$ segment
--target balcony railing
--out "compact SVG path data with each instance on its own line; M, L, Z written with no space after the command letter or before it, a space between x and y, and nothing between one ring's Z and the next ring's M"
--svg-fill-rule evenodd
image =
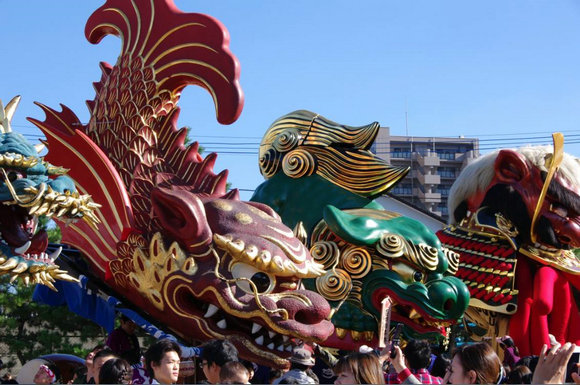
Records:
M417 178L420 183L424 185L433 185L440 184L441 182L441 177L437 174L422 174L418 173Z

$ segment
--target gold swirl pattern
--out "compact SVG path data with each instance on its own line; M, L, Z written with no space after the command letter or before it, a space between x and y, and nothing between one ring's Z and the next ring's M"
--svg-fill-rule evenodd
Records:
M337 264L338 259L340 255L340 250L335 242L327 241L318 241L311 247L310 252L314 259L314 261L323 265L325 270L329 270Z
M349 273L353 279L357 279L361 278L365 276L371 271L372 265L372 260L370 255L368 251L363 248L359 247L350 247L344 251L342 256L340 265L343 269Z
M268 179L278 172L281 159L285 162L289 150L301 150L307 152L316 162L309 174L286 174L294 178L315 173L340 187L357 194L372 198L383 194L390 189L408 173L410 167L392 166L369 150L378 133L380 126L377 122L358 127L342 125L309 111L299 109L278 119L269 127L260 144L259 156L261 173ZM292 160L292 164L298 161Z
M316 279L316 285L317 291L329 301L339 301L343 299L348 295L352 288L352 282L348 273L341 269L335 269L326 272L324 275Z
M274 149L282 153L285 153L290 151L297 147L300 139L301 139L300 135L297 129L287 129L278 135L274 141L272 145L273 145Z
M398 235L389 233L383 233L379 241L376 245L377 251L382 255L388 258L398 258L404 255L406 247L405 248L406 243L405 239Z
M460 255L460 254L453 251L445 247L442 247L443 252L445 255L448 261L448 272L453 275L457 273L459 265Z
M436 270L438 263L438 249L423 243L418 245L419 251L420 264L429 270Z
M405 166L394 166L389 164L369 151L357 149L345 149L338 146L336 147L308 147L309 152L316 157L318 166L316 173L331 182L349 191L368 197L372 197L380 195L390 189L403 178L408 173L409 168Z
M408 248L406 254L407 259L415 265L420 266L428 270L433 271L436 269L438 262L438 250L424 243L417 244L419 245L411 244L407 244Z
M277 172L279 168L280 161L280 157L278 153L274 149L270 148L269 150L260 155L259 163L261 171L265 178L270 178L274 176Z
M420 266L428 270L433 271L437 268L438 262L438 249L423 243L417 245L407 242L407 240L396 234L384 233L376 246L378 252L382 255L388 258L399 258L403 256L412 263L417 266Z
M296 149L287 154L284 158L282 166L284 173L290 177L295 178L299 178L305 176L310 176L314 171L316 167L314 157L308 152L304 150L300 149Z

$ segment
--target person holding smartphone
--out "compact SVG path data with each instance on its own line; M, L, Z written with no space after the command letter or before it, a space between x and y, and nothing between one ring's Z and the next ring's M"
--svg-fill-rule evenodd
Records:
M420 383L427 384L442 384L442 378L431 375L427 369L431 361L431 350L430 343L426 340L417 340L413 339L408 342L403 351L404 368L400 365L395 364L396 354L397 350L393 348L391 352L391 357L394 356L392 360L393 366L395 367L396 373L385 374L385 384L396 384L403 383L408 378L410 374L414 375Z

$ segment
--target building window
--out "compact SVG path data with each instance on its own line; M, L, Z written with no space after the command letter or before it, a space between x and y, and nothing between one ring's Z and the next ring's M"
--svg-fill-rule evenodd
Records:
M437 153L439 158L441 159L448 160L455 160L455 152L454 152L450 150L437 149L436 152Z
M391 156L394 158L401 158L410 159L411 157L411 153L408 149L402 148L393 148L393 150Z
M438 167L438 169L437 171L440 176L444 178L455 178L455 169L451 167Z
M412 188L409 186L404 186L406 185L402 186L396 186L392 191L394 194L399 195L412 195Z

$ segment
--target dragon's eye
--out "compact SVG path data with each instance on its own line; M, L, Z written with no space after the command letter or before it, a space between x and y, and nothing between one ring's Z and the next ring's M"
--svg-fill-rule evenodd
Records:
M258 293L263 294L271 292L275 285L275 279L270 275L250 265L243 263L236 263L231 266L231 272L234 279L238 279L236 283L239 288L248 293L253 294L252 285L247 281L249 280L254 284ZM241 278L247 278L245 279L239 279Z
M21 179L23 176L20 172L13 170L7 172L7 175L10 182L13 182L18 179Z
M419 271L416 271L413 276L414 281L419 282L421 282L423 278L423 273Z
M399 276L401 280L407 284L411 284L419 282L423 282L425 275L422 271L416 270L416 268L410 266L405 263L401 262L393 262L391 265L391 270L396 272Z

